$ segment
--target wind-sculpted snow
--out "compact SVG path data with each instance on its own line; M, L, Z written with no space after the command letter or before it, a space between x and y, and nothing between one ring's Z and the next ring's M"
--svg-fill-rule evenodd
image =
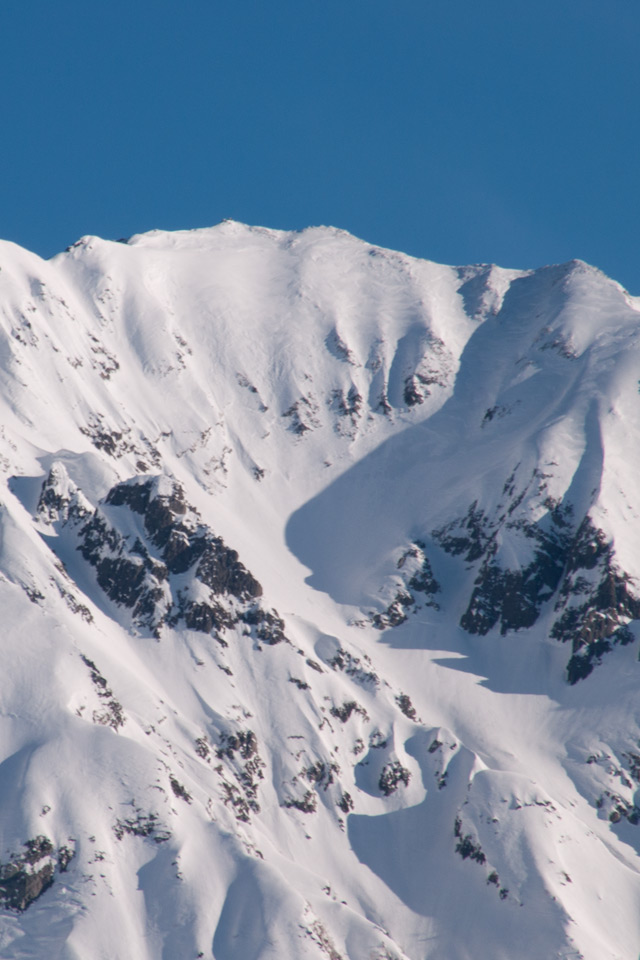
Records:
M609 364L602 371L594 362L604 348L598 340L578 357L566 347L567 332L555 332L548 320L574 312L560 303L549 305L550 290L581 289L590 268L572 264L568 269L549 268L547 276L515 279L498 313L472 336L463 353L453 396L428 420L387 441L344 474L290 520L288 531L291 546L313 571L310 582L343 601L366 602L361 584L352 584L351 568L364 578L371 568L349 553L366 543L362 554L385 556L404 531L419 533L431 558L442 552L460 558L457 583L466 581L465 609L458 621L468 633L485 635L497 627L504 633L532 628L553 607L556 622L547 628L552 638L571 642L572 654L567 673L572 682L590 673L593 665L613 644L633 638L625 625L640 615L640 589L634 586L638 563L625 570L617 557L613 533L595 524L607 510L599 494L606 481L598 391L612 379ZM327 563L329 551L303 533L321 515L333 544L338 529L340 567ZM389 513L373 525L366 521L375 484ZM620 309L620 290L610 283L612 307ZM567 449L557 434L568 430L567 419L575 429L565 435L572 448ZM550 349L553 355L543 366L539 356ZM541 395L530 386L537 379ZM585 444L576 459L574 447Z
M579 262L525 272L486 266L449 268L379 249L329 227L288 234L227 222L208 230L144 234L116 244L87 236L47 263L11 244L0 245L0 601L3 613L0 731L0 955L7 957L257 960L538 960L542 957L626 960L640 953L639 499L640 326L637 302L597 270Z

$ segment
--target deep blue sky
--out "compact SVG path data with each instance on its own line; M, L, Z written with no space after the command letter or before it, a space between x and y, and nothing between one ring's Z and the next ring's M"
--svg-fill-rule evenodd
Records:
M156 227L168 229L210 225L226 217L284 229L331 223L378 244L448 263L492 261L505 266L532 267L577 257L592 262L640 295L640 2L631 0L359 0L2 0L0 7L0 234L48 257L88 232L115 239Z

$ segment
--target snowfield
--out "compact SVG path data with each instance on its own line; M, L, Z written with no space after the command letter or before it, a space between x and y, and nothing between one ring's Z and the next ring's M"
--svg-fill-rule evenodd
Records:
M594 268L579 261L528 271L442 266L384 250L329 227L289 233L225 222L209 230L146 233L118 243L87 236L48 262L10 243L0 243L0 638L0 956L9 960L570 960L638 960L640 945L640 302Z

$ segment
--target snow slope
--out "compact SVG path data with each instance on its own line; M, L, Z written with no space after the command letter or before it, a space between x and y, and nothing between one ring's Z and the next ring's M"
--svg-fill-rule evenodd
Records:
M442 266L386 251L327 227L287 233L226 222L207 230L147 233L116 244L88 236L49 262L8 243L0 244L0 510L0 590L3 618L0 688L0 955L8 958L273 960L328 957L334 960L538 960L542 957L631 960L640 954L640 730L638 640L640 612L639 302L598 271L578 261L531 272Z

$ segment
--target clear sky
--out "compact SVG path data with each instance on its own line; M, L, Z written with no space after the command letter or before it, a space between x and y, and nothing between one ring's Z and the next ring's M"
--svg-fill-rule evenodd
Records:
M577 257L590 261L640 295L640 0L318 0L0 0L0 235L49 257L88 232L113 239L157 227L171 229L210 225L226 217L282 229L329 223L378 244L448 263L491 262L524 269Z

